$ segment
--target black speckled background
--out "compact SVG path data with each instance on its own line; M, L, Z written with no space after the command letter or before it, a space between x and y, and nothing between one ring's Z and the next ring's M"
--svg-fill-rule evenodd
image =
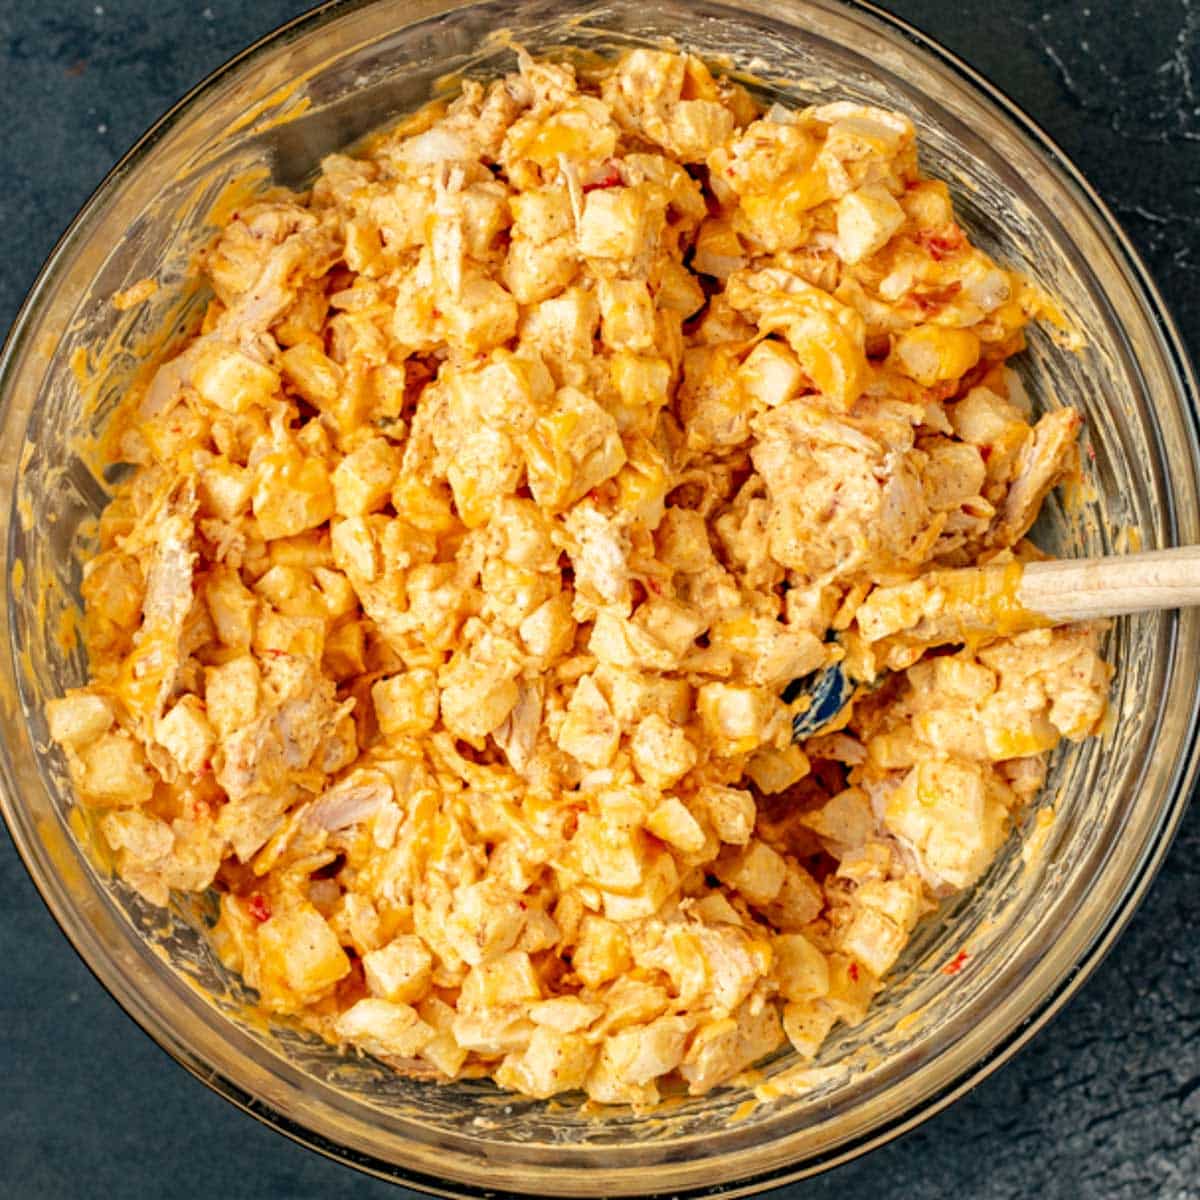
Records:
M918 1131L845 1168L774 1195L817 1200L887 1196L915 1200L1075 1200L1192 1200L1200 1195L1200 808L1194 805L1160 877L1118 947L1059 1018L1009 1065ZM46 913L6 837L0 840L0 1197L101 1197L118 1200L163 1196L381 1198L407 1194L318 1157L249 1119L201 1086L142 1035L87 972ZM890 0L892 10L932 34L1008 92L1066 149L1122 220L1156 275L1196 358L1200 353L1200 0ZM226 58L307 6L294 0L107 0L92 2L0 0L0 329L6 329L57 236L118 157L162 111Z

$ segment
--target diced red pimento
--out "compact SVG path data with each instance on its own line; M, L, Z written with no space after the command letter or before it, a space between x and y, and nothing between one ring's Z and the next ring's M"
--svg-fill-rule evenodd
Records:
M852 981L858 982L860 977L859 967L857 963L852 961L849 966L848 973Z
M931 313L938 310L956 296L962 289L962 282L955 281L943 287L923 292L910 292L907 298L925 313Z
M964 232L956 223L951 222L930 230L922 230L918 232L917 239L929 252L936 261L940 261L962 248L966 243Z
M954 958L942 969L942 973L950 976L957 975L962 969L969 957L968 951L963 950L958 952Z
M607 172L598 179L582 185L582 191L586 193L592 190L611 188L622 185L622 180L616 164L610 161L607 165Z
M263 923L270 919L272 915L272 910L268 899L261 892L255 892L249 897L248 904L250 914L256 922Z

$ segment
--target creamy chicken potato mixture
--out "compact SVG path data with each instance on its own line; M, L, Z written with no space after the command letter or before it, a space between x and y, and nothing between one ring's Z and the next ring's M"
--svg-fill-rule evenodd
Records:
M330 156L307 194L275 192L237 212L197 264L214 293L201 333L136 396L120 455L136 468L108 506L83 587L92 682L50 705L50 728L125 880L156 905L173 890L219 892L216 950L276 1014L432 1080L484 1075L530 1097L580 1089L597 1102L650 1106L667 1086L701 1094L787 1044L810 1058L836 1023L859 1021L924 913L981 876L1045 774L1048 751L1097 729L1109 679L1090 628L1043 630L936 653L910 641L879 664L856 631L855 612L875 586L915 579L927 570L1031 556L1023 539L1048 491L1076 466L1077 414L1061 408L1037 419L1006 361L1043 305L1035 291L967 241L943 184L920 175L913 126L905 116L843 102L763 113L747 93L689 55L639 50L608 66L577 70L521 56L520 71L411 118L358 157ZM865 685L835 725L795 746L786 685L847 656Z

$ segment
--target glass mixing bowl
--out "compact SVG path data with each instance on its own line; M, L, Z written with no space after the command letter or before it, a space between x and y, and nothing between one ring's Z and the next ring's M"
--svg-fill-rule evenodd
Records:
M763 93L797 104L840 95L909 111L921 130L925 170L949 181L970 234L1001 260L1030 273L1060 300L1086 342L1079 354L1065 351L1036 329L1021 365L1040 406L1070 401L1085 410L1088 486L1044 515L1039 539L1062 556L1200 541L1195 383L1159 295L1112 217L1057 149L1001 95L918 33L876 11L837 0L539 0L458 4L445 0L330 4L286 26L223 68L163 118L112 172L55 250L17 320L0 365L4 628L0 660L2 802L15 842L49 907L93 972L152 1037L213 1089L294 1138L356 1167L448 1195L506 1190L543 1196L750 1191L818 1171L895 1135L937 1110L1010 1055L1064 1003L1123 928L1169 844L1195 776L1200 615L1166 613L1116 621L1106 651L1118 667L1107 734L1056 754L1033 853L1015 838L978 887L923 926L864 1026L835 1035L818 1060L809 1091L748 1104L749 1089L733 1087L643 1116L519 1100L482 1083L423 1085L254 1017L241 987L214 959L203 933L213 914L202 901L155 911L113 878L71 796L59 755L48 746L43 701L85 678L85 663L68 630L106 482L92 439L147 353L194 326L205 298L183 281L187 257L212 231L212 222L266 179L300 185L324 155L422 102L460 71L490 76L512 65L511 38L538 52L569 44L604 51L667 39L747 75ZM149 303L119 312L110 296L149 275L160 283ZM785 1055L759 1071L767 1086L791 1065ZM971 955L956 975L942 969L963 948Z

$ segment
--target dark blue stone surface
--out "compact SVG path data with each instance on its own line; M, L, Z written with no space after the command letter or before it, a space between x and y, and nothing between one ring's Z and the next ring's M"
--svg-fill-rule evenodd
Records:
M775 1196L822 1200L869 1197L910 1200L1075 1200L1190 1200L1200 1196L1200 806L1193 807L1163 871L1118 947L1059 1018L1009 1065L918 1131L847 1167ZM130 1200L162 1196L248 1200L261 1197L390 1198L405 1194L305 1151L240 1113L192 1079L137 1030L83 967L44 909L5 835L0 835L0 1197ZM1010 94L1062 145L1114 209L1148 260L1196 356L1200 334L1200 0L892 0L891 9L937 37ZM115 160L167 106L233 53L307 6L286 0L105 0L101 3L0 0L0 330L6 329L52 243Z

